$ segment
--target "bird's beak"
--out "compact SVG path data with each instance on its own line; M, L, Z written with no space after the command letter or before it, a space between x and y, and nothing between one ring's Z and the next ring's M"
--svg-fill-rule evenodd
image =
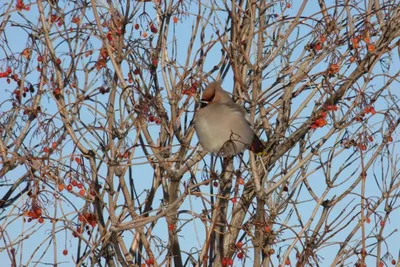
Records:
M208 105L209 101L207 101L202 99L198 101L200 104L200 108L203 108Z

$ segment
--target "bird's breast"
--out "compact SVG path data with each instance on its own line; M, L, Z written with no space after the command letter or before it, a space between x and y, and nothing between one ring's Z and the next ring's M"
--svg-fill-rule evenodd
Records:
M236 154L244 150L244 148L251 144L254 134L251 128L242 113L235 110L226 105L210 105L197 111L195 118L195 129L202 147L207 151L214 153L218 153L227 142L231 142L234 147L233 151L226 151L225 154Z

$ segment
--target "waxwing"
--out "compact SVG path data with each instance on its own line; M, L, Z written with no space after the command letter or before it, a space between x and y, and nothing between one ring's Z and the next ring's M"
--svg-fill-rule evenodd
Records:
M236 155L247 149L247 148L256 153L264 151L264 146L251 127L249 122L246 117L247 113L243 107L235 103L227 92L222 89L220 80L215 82L210 83L203 93L201 101L201 106L195 115L194 126L201 145L205 151L224 157Z

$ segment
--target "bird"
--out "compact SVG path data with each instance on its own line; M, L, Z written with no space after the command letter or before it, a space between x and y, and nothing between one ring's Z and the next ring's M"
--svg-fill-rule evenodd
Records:
M224 91L221 85L222 81L218 80L209 84L204 91L200 103L200 108L196 111L194 119L194 127L203 150L213 154L224 157L234 156L248 149L255 153L260 153L265 149L263 144L251 127L250 123L247 119L247 113L245 109L233 101L228 92Z

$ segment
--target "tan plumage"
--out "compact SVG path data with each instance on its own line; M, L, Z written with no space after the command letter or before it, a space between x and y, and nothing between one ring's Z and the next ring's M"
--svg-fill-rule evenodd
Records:
M202 101L208 103L197 111L195 117L195 129L201 145L203 149L211 153L217 154L221 156L230 156L238 154L247 148L256 153L263 151L264 147L254 132L246 118L246 112L243 107L235 103L227 92L222 89L220 80L210 84L203 93Z

